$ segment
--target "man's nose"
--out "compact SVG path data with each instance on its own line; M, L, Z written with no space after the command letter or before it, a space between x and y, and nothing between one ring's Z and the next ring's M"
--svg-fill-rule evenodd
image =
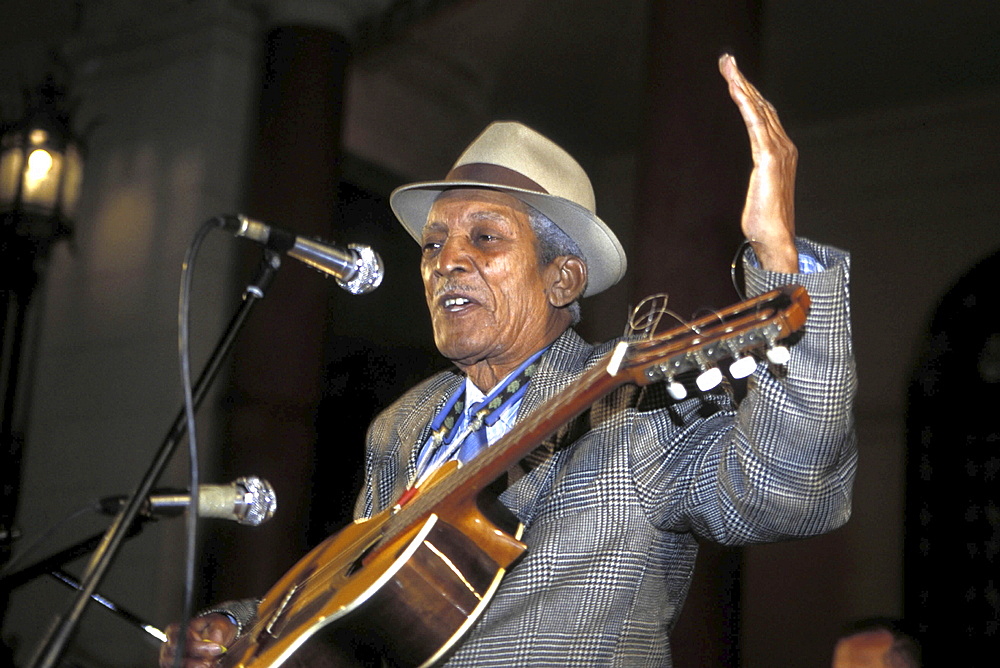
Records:
M442 275L460 271L468 271L472 268L471 250L467 240L456 236L446 238L438 253L436 270Z

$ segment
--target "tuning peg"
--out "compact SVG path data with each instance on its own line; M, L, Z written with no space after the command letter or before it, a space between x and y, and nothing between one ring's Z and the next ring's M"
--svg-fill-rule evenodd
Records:
M683 384L671 378L670 378L667 384L667 390L672 398L678 401L682 400L687 397L687 390Z
M767 350L766 355L768 359L772 364L779 365L784 365L790 360L790 351L786 346L776 345Z
M712 389L719 385L723 379L723 373L716 367L704 368L702 372L696 379L696 384L699 389L704 392Z
M741 357L736 357L729 369L730 374L733 378L740 379L750 376L756 369L757 361L751 356L745 356Z

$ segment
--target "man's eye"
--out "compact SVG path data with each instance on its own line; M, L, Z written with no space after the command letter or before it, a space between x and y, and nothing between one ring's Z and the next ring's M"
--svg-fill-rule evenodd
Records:
M426 254L427 253L432 253L440 248L441 244L437 242L425 242L422 246L422 252Z

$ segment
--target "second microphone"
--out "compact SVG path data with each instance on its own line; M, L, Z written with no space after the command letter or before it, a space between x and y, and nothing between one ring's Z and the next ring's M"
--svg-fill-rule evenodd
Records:
M199 485L197 513L199 517L232 520L244 525L257 526L272 518L277 508L276 494L269 482L255 476L240 477L227 485ZM157 492L150 495L144 503L142 512L148 516L172 516L181 514L191 506L191 494L184 492ZM127 496L103 497L99 502L100 512L116 515L127 500Z

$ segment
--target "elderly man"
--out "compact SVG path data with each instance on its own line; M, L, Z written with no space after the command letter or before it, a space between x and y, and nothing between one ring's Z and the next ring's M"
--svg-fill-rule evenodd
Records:
M628 384L597 402L573 429L547 441L511 474L499 498L525 528L521 538L528 548L522 560L505 576L478 622L452 649L447 661L454 666L564 665L670 666L669 635L688 591L699 537L733 546L817 534L839 526L848 519L856 455L852 411L855 384L847 291L849 260L844 253L794 237L793 198L796 153L770 104L744 79L731 56L723 56L719 67L747 125L755 162L741 227L751 246L745 261L748 292L756 294L794 281L809 289L813 305L807 328L780 377L760 363L739 406L722 392L672 399L661 382L641 390ZM611 230L595 215L591 184L578 164L558 146L521 124L493 123L469 146L443 181L407 185L394 191L390 203L405 228L422 246L421 272L438 348L458 369L433 376L405 394L376 419L369 432L364 486L355 513L366 518L393 506L406 489L452 458L467 463L552 396L572 385L613 347L588 345L571 329L578 317L578 299L611 287L625 272L625 254ZM253 616L253 605L230 604L192 621L186 666L207 665ZM169 666L173 642L165 645L160 664Z

